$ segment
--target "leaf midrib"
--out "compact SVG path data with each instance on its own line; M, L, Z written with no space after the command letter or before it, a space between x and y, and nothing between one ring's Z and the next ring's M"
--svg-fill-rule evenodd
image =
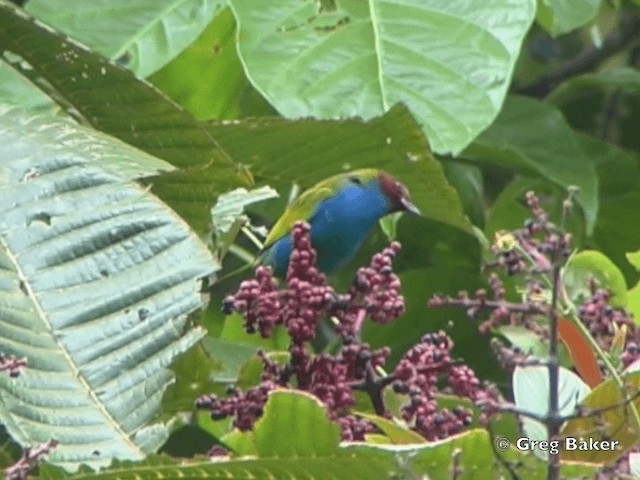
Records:
M0 235L0 245L5 251L9 259L14 266L16 274L23 285L39 317L46 326L48 332L55 341L74 376L80 384L88 393L89 397L102 414L105 419L127 444L137 453L140 458L144 458L145 454L122 429L120 425L106 408L103 402L101 402L78 368L67 350L58 340L54 333L45 311L42 308L38 299L21 267L16 257L12 252L2 235ZM28 358L27 360L27 369L28 367Z

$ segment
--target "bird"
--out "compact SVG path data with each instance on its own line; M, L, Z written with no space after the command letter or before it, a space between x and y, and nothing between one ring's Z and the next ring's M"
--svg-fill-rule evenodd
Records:
M282 278L286 275L292 243L290 233L293 226L297 221L306 221L311 226L311 244L317 255L317 267L322 273L330 274L344 265L355 255L379 219L390 213L404 211L420 215L420 211L411 201L407 189L391 175L379 169L361 169L339 174L323 180L307 190L294 200L272 227L263 245L264 252L261 257L261 263L272 267L275 275Z

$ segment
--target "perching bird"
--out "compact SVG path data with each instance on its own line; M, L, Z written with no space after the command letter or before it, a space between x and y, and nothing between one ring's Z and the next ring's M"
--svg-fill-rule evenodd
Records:
M349 261L355 254L379 219L392 212L405 211L420 214L419 210L411 203L407 190L404 186L387 173L376 169L363 169L341 174L326 179L307 190L290 205L272 228L264 243L265 252L262 257L262 263L272 266L277 276L284 277L287 270L291 248L290 232L296 221L304 220L311 225L311 243L317 253L317 266L320 271L330 273Z

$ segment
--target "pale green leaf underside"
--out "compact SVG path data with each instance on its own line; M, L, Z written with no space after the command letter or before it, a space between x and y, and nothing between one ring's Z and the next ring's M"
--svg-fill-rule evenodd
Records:
M40 443L52 438L60 443L48 460L73 470L80 462L96 466L108 464L112 458L140 459L159 448L168 435L165 425L148 425L159 410L161 396L173 378L165 366L202 336L201 330L185 330L187 314L200 307L199 278L213 272L212 260L206 249L168 208L129 178L152 174L164 163L119 142L63 120L30 116L20 110L0 108L0 327L0 353L27 358L28 365L16 380L0 374L0 423L5 425L10 435L23 446Z
M513 375L513 391L516 406L524 411L543 416L548 414L550 389L549 382L549 372L546 366L517 367ZM574 372L560 367L558 383L559 409L558 414L562 416L573 414L578 403L590 392L590 388ZM530 440L547 440L547 431L545 425L533 419L522 417L523 431ZM536 455L546 460L548 454L545 450L533 450Z
M25 8L29 13L107 57L111 59L118 59L142 78L153 73L167 63L193 42L203 31L223 4L223 0L93 0L89 2L75 2L67 0L30 0Z
M244 188L235 189L219 196L215 204L211 210L211 217L214 228L214 233L218 236L228 233L231 229L237 220L248 221L248 217L244 214L244 210L248 205L278 197L277 191L267 185L250 191Z
M423 125L433 150L440 153L459 152L494 119L501 107L523 39L535 15L535 0L488 0L484 2L424 0L339 0L333 2L320 2L313 0L272 0L258 3L251 0L228 0L239 22L239 53L251 81L282 114L288 117L314 116L324 118L360 116L367 118L382 114L397 102L405 102Z

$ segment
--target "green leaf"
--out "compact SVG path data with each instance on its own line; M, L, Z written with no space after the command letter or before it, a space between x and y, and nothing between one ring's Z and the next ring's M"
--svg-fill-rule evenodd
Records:
M128 67L140 77L146 77L163 66L194 41L211 21L217 12L224 4L224 0L156 0L152 2L145 0L93 0L89 2L71 2L67 0L29 0L24 9L35 17L68 35L108 58Z
M590 411L601 411L600 415L594 416L587 416L570 420L566 423L561 432L562 437L569 437L591 439L595 441L607 440L619 442L618 446L611 451L591 449L587 451L574 450L562 452L562 460L568 460L600 464L601 463L612 463L619 458L621 454L629 448L637 444L640 439L640 433L632 420L628 400L625 400L625 394L631 397L636 408L640 408L640 400L637 394L640 384L640 372L635 372L624 377L624 387L619 387L614 380L610 379L596 387L591 393L584 398L580 405Z
M33 82L61 106L65 112L81 123L111 135L169 162L182 170L153 180L154 192L167 203L199 233L206 234L209 230L209 210L217 195L233 187L251 184L245 171L233 162L201 124L190 115L144 81L139 80L129 71L117 66L36 22L12 4L0 0L0 42L4 51L21 60L10 63L16 70Z
M27 359L27 366L16 380L0 374L0 420L12 437L24 447L55 439L60 443L47 460L74 471L81 462L96 467L108 465L112 458L140 459L159 448L169 435L165 424L149 424L159 412L161 396L174 377L166 367L203 335L202 329L187 329L187 314L201 307L200 280L216 268L208 251L173 212L130 179L155 173L167 164L104 135L54 117L35 117L15 109L1 108L0 113L0 247L0 353Z
M563 104L572 96L579 94L586 88L615 89L620 89L631 93L640 91L640 72L636 69L628 67L619 67L571 77L553 90L547 98L547 100L557 104Z
M454 468L453 459L457 459L459 469L456 478L462 480L502 478L509 474L493 456L492 440L484 429L477 429L440 441L418 446L400 445L339 444L337 426L328 420L324 408L311 396L299 392L277 391L270 395L263 418L256 423L256 432L233 432L224 437L242 456L238 458L222 458L190 461L186 460L177 461L166 457L153 457L141 463L122 462L102 473L84 473L82 477L87 480L117 480L125 477L146 480L177 477L187 479L204 478L247 479L313 478L319 480L336 480L344 478L347 471L349 478L378 480L419 478L448 479ZM547 465L513 449L503 454L516 473L530 480L543 480L546 476ZM567 479L588 478L595 473L595 469L582 465L562 465L560 478ZM46 465L40 467L40 480L59 480L65 478L63 474Z
M434 151L441 153L457 153L493 121L504 99L521 45L535 15L535 1L527 0L511 4L502 0L456 3L431 0L405 0L401 2L386 0L344 0L325 2L310 0L274 0L258 4L249 0L229 0L239 25L239 53L249 78L255 87L286 117L342 118L358 115L366 119L382 114L398 102L407 103L423 126Z
M188 480L206 479L233 480L307 479L322 480L342 480L347 471L351 478L364 479L383 479L380 474L396 475L397 479L403 470L399 467L395 466L391 454L384 452L369 451L340 455L331 455L276 458L277 457L231 459L217 458L213 461L209 458L198 458L194 460L178 460L168 457L154 457L143 462L136 463L126 462L118 463L108 470L99 473L85 472L80 476L84 480L122 480L126 478L134 478L138 480L179 479ZM65 476L49 467L40 468L39 480L64 480Z
M627 253L625 255L630 264L639 271L640 271L640 250L635 252Z
M409 429L400 425L393 420L390 420L381 416L362 412L357 412L357 416L364 418L377 427L387 438L387 443L398 445L417 444L422 444L426 443L425 438Z
M394 241L397 237L397 227L398 223L402 217L402 212L395 212L380 219L378 223L382 231L388 240L389 241Z
M576 197L578 202L583 208L588 232L593 230L598 212L598 181L594 167L582 150L576 134L568 125L560 112L553 107L525 97L514 96L509 98L495 122L466 149L462 155L483 165L492 164L527 175L539 176L561 187L577 186L579 191Z
M234 313L224 318L224 324L219 336L220 339L234 343L257 347L266 351L281 350L285 350L290 339L284 326L276 326L269 338L264 338L256 333L247 333L243 325L245 323L239 314Z
M266 186L248 191L243 188L236 189L218 196L216 203L211 209L211 217L215 239L216 257L220 262L229 248L234 241L244 225L245 226L258 230L251 225L249 218L244 212L246 206L259 202L278 197L278 193L270 187ZM266 228L262 236L266 236Z
M443 161L442 164L444 172L448 181L457 191L461 199L466 215L470 218L474 225L482 227L484 224L485 208L483 178L482 171L477 166L450 161Z
M623 309L627 304L627 286L623 274L612 261L599 251L585 250L573 256L563 272L563 283L570 299L576 304L580 304L592 295L588 280L593 279L599 287L610 289L611 294L610 305Z
M198 119L202 120L228 118L236 118L249 115L272 115L276 112L253 88L245 75L236 50L236 38L235 19L228 8L221 11L207 27L198 39L173 60L148 79L166 94L188 110Z
M497 332L504 336L510 343L512 346L516 347L525 354L540 358L544 358L548 355L549 347L540 337L540 336L523 326L519 325L505 325L498 328Z
M571 31L579 28L593 21L599 11L601 0L538 0L538 6L536 14L536 20L546 31L554 37Z
M341 172L362 168L377 168L387 171L403 183L410 191L412 200L425 216L470 232L472 227L464 214L456 191L448 184L439 164L430 153L425 139L417 123L405 108L399 106L392 109L384 116L365 122L358 120L325 121L313 120L292 121L272 118L250 119L237 123L218 123L211 125L209 132L233 158L241 158L251 165L254 175L263 177L272 185L279 181L300 183L304 187L309 187L321 180Z
M516 406L523 411L542 416L546 416L549 408L550 385L548 366L536 366L516 367L513 374L513 393ZM574 373L560 366L558 384L558 403L559 407L558 414L562 416L573 414L578 403L590 392L590 388ZM548 439L546 426L538 421L523 416L521 417L524 433L529 440L544 440ZM547 458L548 452L536 448L533 453L543 459Z
M323 405L314 396L298 391L278 390L270 393L262 416L256 423L253 431L243 432L233 432L223 438L224 443L239 455L256 455L261 458L277 458L285 461L282 465L288 464L293 468L302 468L306 475L316 478L342 478L344 470L340 473L339 467L347 468L352 478L377 478L378 474L377 469L382 468L389 474L398 469L392 465L391 456L373 452L360 453L339 447L340 433L338 423L331 422ZM299 478L300 474L290 477ZM319 459L325 462L318 463Z
M52 113L58 108L52 99L47 96L33 84L11 67L0 56L0 103L3 104L16 106L27 109L35 113ZM4 52L2 56L11 58L10 52ZM21 61L20 57L16 57L14 60Z

